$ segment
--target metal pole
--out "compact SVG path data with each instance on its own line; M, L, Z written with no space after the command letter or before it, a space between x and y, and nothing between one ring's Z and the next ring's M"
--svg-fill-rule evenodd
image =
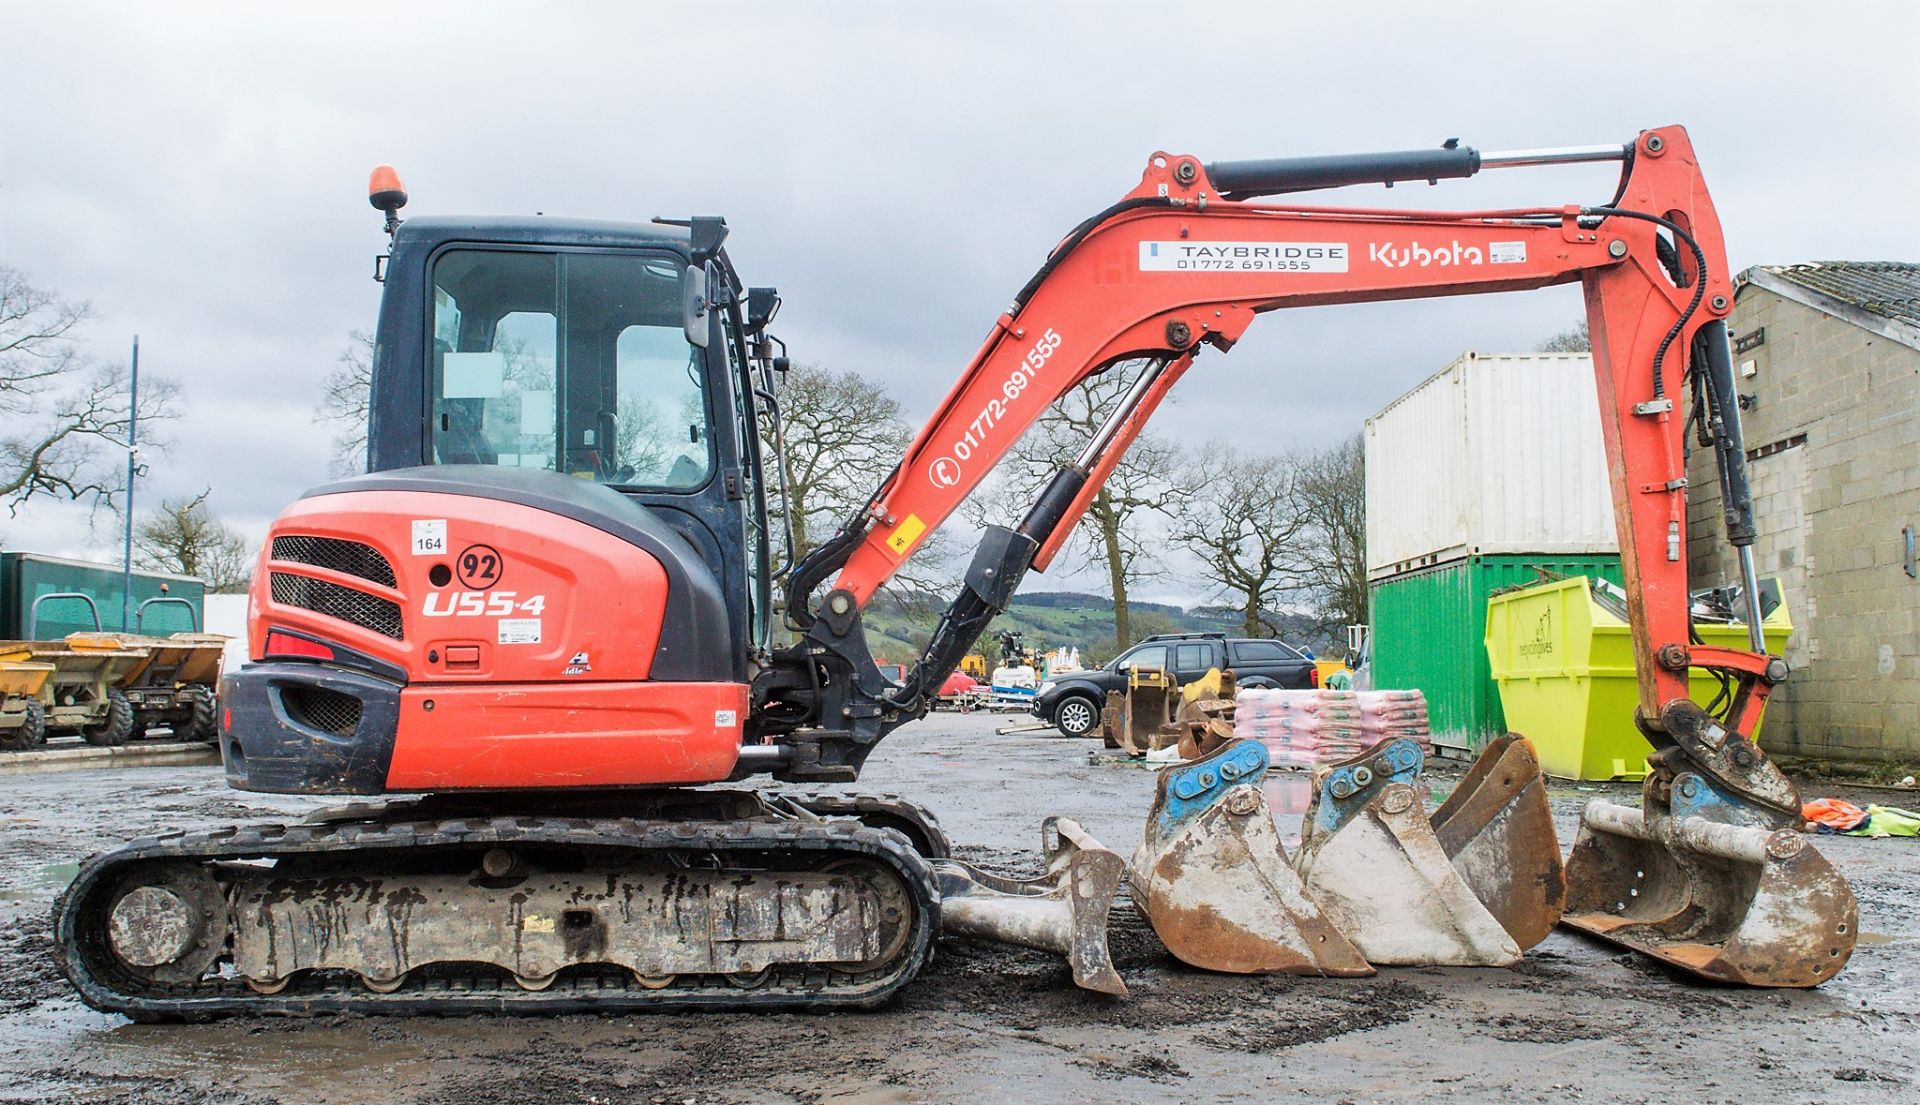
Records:
M127 632L131 626L131 561L133 526L134 488L137 460L135 451L137 422L137 401L139 340L136 334L133 339L130 376L129 419L127 434L127 464L123 558L123 601L121 632Z

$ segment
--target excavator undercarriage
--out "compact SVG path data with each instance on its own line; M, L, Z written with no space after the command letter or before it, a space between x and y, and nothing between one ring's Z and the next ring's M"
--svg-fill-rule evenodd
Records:
M57 940L68 973L89 1005L145 1020L213 1017L232 1013L513 1012L731 1006L801 1008L872 1007L910 980L931 956L940 914L932 862L946 857L946 838L925 810L892 797L719 791L560 804L543 815L501 814L484 803L428 800L325 811L306 822L147 838L89 860L57 906Z

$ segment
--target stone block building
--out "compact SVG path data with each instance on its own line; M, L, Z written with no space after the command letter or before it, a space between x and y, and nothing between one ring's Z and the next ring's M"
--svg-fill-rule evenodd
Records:
M1761 575L1778 577L1796 627L1786 653L1793 675L1769 702L1762 743L1777 751L1850 760L1920 759L1920 565L1915 565L1920 526L1920 263L1834 262L1750 268L1740 275L1730 326L1759 536L1755 553ZM1737 580L1737 565L1724 537L1712 450L1690 451L1690 572L1696 588Z

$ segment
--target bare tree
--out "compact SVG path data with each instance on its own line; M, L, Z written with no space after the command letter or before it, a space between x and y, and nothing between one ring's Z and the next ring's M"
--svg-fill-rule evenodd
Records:
M1147 516L1165 510L1173 491L1169 477L1177 458L1172 445L1144 433L1130 447L1091 501L1075 532L1071 547L1083 564L1098 566L1105 574L1114 607L1116 649L1124 649L1136 639L1127 600L1132 587L1155 576L1160 565L1152 535L1144 531ZM1010 452L1000 493L983 497L975 519L1007 522L1018 517L1056 470L1072 462L1123 397L1143 363L1120 364L1075 386L1049 409Z
M210 591L225 594L245 591L252 572L252 551L243 534L219 521L207 506L210 488L190 498L166 500L137 523L133 534L135 558L142 567L192 576L204 580Z
M350 331L350 343L338 356L336 366L324 380L320 414L323 419L336 425L337 431L333 439L331 469L335 475L348 475L365 471L371 396L371 368L375 342L373 335L361 330Z
M1228 601L1242 614L1244 634L1257 637L1278 628L1264 625L1263 612L1276 607L1282 593L1299 585L1311 557L1305 547L1313 532L1300 482L1303 459L1296 456L1245 456L1225 444L1211 442L1184 468L1181 480L1186 492L1173 502L1174 542L1198 557L1217 598Z
M1538 352L1591 352L1589 321L1583 319L1575 326L1550 337L1539 346Z
M12 513L39 494L113 508L124 489L125 452L121 451L131 416L127 372L123 367L97 364L82 355L77 330L91 315L90 306L33 286L24 272L0 266L0 414L7 424L0 442L0 497ZM175 417L177 391L170 382L150 375L141 388L139 421L149 424Z
M1332 629L1367 622L1368 604L1365 541L1365 489L1364 444L1358 434L1305 460L1300 470L1298 489L1310 532L1311 554L1304 563L1303 580L1316 602L1323 625Z
M890 473L910 442L911 432L898 403L882 385L852 371L837 372L817 364L796 364L785 374L778 391L786 453L781 458L797 558L807 554L865 503L868 496Z

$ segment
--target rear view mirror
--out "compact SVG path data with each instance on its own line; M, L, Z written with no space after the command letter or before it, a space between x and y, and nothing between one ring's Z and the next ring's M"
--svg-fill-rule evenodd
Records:
M690 344L705 349L709 343L709 310L707 296L707 274L704 267L688 267L682 284L683 298L683 327L686 339Z

